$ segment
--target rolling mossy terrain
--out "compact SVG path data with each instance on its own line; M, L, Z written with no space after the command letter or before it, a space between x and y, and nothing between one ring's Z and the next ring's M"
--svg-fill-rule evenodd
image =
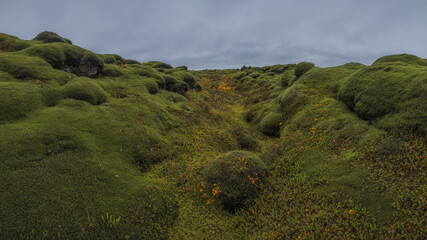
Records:
M0 34L0 229L0 239L423 239L427 237L427 190L426 179L427 157L427 60L411 55L395 55L382 57L370 66L354 63L322 69L309 62L239 69L191 71L185 66L173 67L169 64L155 61L142 63L113 54L98 54L73 45L71 41L51 32L43 32L31 40L22 40L6 34Z

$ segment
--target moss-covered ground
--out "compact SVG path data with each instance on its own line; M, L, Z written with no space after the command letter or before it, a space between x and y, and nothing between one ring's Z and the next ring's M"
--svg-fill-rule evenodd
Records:
M306 63L224 70L189 71L185 66L174 68L167 63L155 62L141 63L113 54L96 54L73 45L71 41L51 32L43 32L30 42L5 34L0 34L0 211L0 239L425 239L427 235L426 135L427 131L427 60L407 54L382 57L370 66L355 63L329 68L320 68Z

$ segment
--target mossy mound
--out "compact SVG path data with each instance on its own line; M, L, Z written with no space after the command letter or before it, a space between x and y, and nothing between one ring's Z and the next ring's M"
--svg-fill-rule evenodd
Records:
M172 69L173 67L169 64L164 63L159 61L150 61L146 63L145 64L157 69Z
M201 87L196 81L193 75L190 73L182 71L181 71L174 73L174 76L178 79L184 82L188 85L189 89L192 89L196 91L201 91L202 88Z
M225 209L233 212L238 209L244 207L247 202L256 197L262 181L267 173L267 168L263 161L255 154L245 151L233 151L220 155L207 166L203 173L207 183L207 190L213 195L214 201L218 200Z
M78 78L74 79L65 85L65 94L67 97L88 102L94 105L101 104L107 100L107 94L99 85L95 83L92 79L83 77Z
M158 86L158 87L162 89L165 88L165 80L163 76L157 71L153 68L149 66L145 65L131 65L130 69L136 74L140 76L149 78L153 78L155 79Z
M61 42L62 43L72 44L71 40L64 38L53 32L48 31L44 31L44 32L39 33L33 40L41 41L45 43Z
M103 69L102 72L102 76L105 77L118 77L123 75L122 70L121 72L122 68L120 66L116 66L111 64L105 64Z
M280 135L280 130L282 123L282 113L271 112L264 116L264 117L259 124L259 127L262 132L268 136L277 137Z
M186 66L179 66L175 68L176 70L181 71L187 71L188 69L188 67Z
M145 85L147 89L150 94L156 94L159 90L159 88L155 80L156 79L148 79L145 81Z
M301 62L297 64L294 70L294 73L297 78L301 77L301 76L307 72L312 68L314 67L314 64L309 62Z
M375 125L386 130L401 131L411 131L419 133L424 136L427 132L427 126L425 122L427 118L427 106L425 105L427 93L427 67L416 64L410 64L400 61L393 62L378 63L358 71L345 80L338 92L339 99L346 103L348 107L354 111L358 116L366 120L372 121Z
M102 57L105 63L110 64L112 64L121 65L125 63L125 59L119 55L115 54L103 54Z
M303 85L298 84L291 87L290 87L283 92L279 97L279 104L283 113L285 119L289 119L299 110L306 104L310 101L309 97L310 93L310 89Z
M31 112L42 107L43 106L42 95L39 87L34 84L29 83L9 82L0 83L0 122L7 120L13 120L21 118L27 116Z
M102 58L91 52L79 47L67 44L61 43L53 43L51 44L41 44L33 46L24 50L24 54L25 53L31 56L37 56L43 59L50 64L53 68L66 71L72 73L76 74L78 76L84 76L93 78L102 72L104 66L104 62Z
M17 79L24 80L39 80L43 81L48 80L54 80L61 84L64 84L68 81L72 79L72 75L69 74L63 71L53 69L47 62L42 59L38 57L32 57L17 53L4 53L0 55L0 70L5 72Z
M125 59L124 62L126 64L141 64L139 61L131 59Z
M376 60L373 64L391 63L394 62L402 62L414 65L427 66L427 60L414 55L406 54L399 54L397 55L390 55L382 57Z

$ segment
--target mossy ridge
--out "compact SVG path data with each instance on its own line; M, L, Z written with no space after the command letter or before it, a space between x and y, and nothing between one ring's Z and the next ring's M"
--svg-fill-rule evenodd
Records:
M0 53L3 52L10 52L19 51L29 47L37 43L30 41L22 40L17 37L3 33L0 33Z

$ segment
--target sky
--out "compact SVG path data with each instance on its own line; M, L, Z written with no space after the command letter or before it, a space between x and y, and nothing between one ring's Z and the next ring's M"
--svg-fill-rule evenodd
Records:
M0 0L0 31L27 40L34 38L41 31L52 31L71 40L76 45L97 53L115 53L125 58L141 61L162 61L175 66L185 65L192 69L205 69L238 68L242 66L261 66L309 61L320 67L338 66L350 62L358 62L368 65L372 64L376 59L385 55L405 53L416 55L423 58L427 58L427 1L422 0L233 0L42 0Z

